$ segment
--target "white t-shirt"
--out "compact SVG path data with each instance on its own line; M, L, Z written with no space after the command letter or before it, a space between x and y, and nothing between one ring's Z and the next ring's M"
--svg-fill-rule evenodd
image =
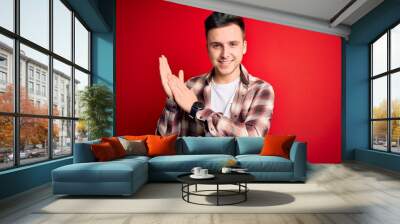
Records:
M240 77L229 83L223 84L219 84L215 83L212 79L211 84L211 109L215 112L219 112L223 113L226 117L230 118L230 108L232 104L236 91L238 88L240 81Z

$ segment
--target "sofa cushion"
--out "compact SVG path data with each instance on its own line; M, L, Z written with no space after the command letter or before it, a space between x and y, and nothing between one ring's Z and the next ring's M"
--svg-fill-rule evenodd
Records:
M265 136L263 148L261 150L260 155L265 156L278 156L283 157L289 159L290 150L293 143L296 137L297 136L291 135L278 136L276 135L269 135Z
M237 144L236 145L236 155L253 154L259 154L263 146L264 142L264 138L262 137L237 137L236 140Z
M247 168L249 172L292 172L293 170L293 164L291 160L286 159L282 157L274 156L270 156L250 155L239 155L235 157L238 161L241 168Z
M143 156L147 155L147 150L145 141L141 140L126 140L125 138L119 137L119 139L126 152L126 155L139 155Z
M226 164L229 159L236 159L230 155L223 155L207 154L205 155L184 155L164 156L154 157L149 160L149 170L153 172L156 171L160 171L167 172L171 171L178 172L191 172L192 167L202 167L208 169L212 172L218 171Z
M116 157L119 158L126 156L126 152L118 137L104 137L100 140L103 142L109 142L114 150Z
M213 137L183 137L177 140L177 154L191 155L208 154L216 154L235 155L235 142L233 137L217 137L219 138Z
M96 159L96 160L101 162L104 161L109 161L115 159L119 157L115 154L115 151L110 143L106 142L104 142L97 144L93 144L91 145L91 149Z
M171 155L175 155L176 153L176 143L177 135L162 136L156 135L148 135L147 139L146 140L148 151L148 156L155 157L153 156Z

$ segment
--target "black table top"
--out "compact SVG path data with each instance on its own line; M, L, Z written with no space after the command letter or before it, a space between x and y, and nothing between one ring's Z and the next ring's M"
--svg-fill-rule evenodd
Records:
M193 173L188 173L186 174L178 175L177 180L183 183L190 184L227 184L246 183L251 182L255 180L254 176L248 173L225 173L227 174L219 173L211 173L216 177L209 179L194 179L189 176Z

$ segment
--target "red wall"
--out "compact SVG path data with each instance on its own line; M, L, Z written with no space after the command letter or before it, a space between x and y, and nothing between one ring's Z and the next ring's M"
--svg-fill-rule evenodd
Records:
M275 91L275 105L270 134L295 134L297 139L308 143L308 161L315 163L337 163L341 161L341 38L334 36L245 18L247 34L248 50L243 62L249 72L271 83ZM158 70L158 57L162 54L166 54L174 73L183 68L185 72L185 79L208 71L212 68L207 55L203 21L209 15L210 11L157 0L139 1L117 0L116 67L116 135L154 133L157 121L165 102L165 96L160 82Z

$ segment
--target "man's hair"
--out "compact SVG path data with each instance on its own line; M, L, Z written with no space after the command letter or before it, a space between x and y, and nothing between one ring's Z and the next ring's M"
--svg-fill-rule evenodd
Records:
M214 12L206 18L205 23L206 38L207 38L208 33L211 29L223 27L231 24L235 24L239 26L241 29L243 33L243 38L245 35L245 25L242 17L223 13L219 12Z

